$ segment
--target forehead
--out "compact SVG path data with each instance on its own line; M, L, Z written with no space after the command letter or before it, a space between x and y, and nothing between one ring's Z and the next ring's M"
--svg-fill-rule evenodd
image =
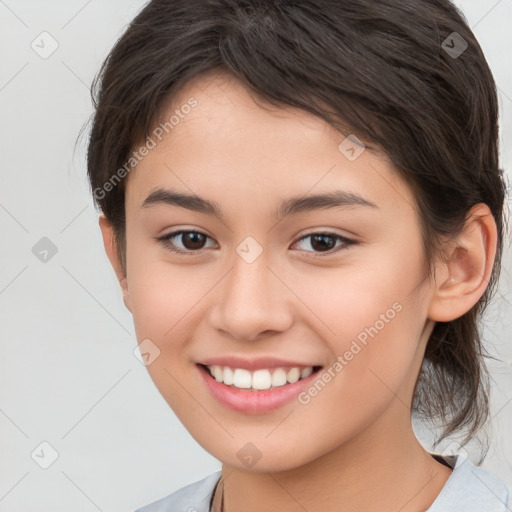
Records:
M221 143L225 149L231 145L235 155L239 146L251 150L251 156L270 154L277 149L284 151L291 149L298 140L307 145L302 153L311 153L320 141L327 143L336 131L322 120L300 109L273 105L260 97L231 75L224 73L211 73L187 83L174 95L161 116L161 125L171 118L173 114L178 114L179 119L173 119L175 123L167 140L171 146L180 143L180 138L196 138L203 142L200 149ZM186 107L194 99L196 104L192 109ZM179 115L182 110L187 110L186 114ZM297 146L292 149L297 152Z
M228 196L249 199L261 198L264 204L280 198L305 194L309 191L320 192L335 188L359 193L374 202L400 198L409 210L414 201L411 191L394 169L392 163L382 151L354 146L348 133L342 134L317 116L296 108L271 105L252 93L237 79L229 75L212 73L192 80L178 90L164 108L155 129L150 135L154 146L135 168L128 179L127 200L141 205L147 195L158 187L167 186L222 202ZM355 148L357 158L346 152L347 144Z

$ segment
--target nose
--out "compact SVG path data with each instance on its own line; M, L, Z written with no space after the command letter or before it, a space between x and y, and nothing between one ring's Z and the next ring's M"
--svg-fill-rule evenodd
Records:
M237 255L234 259L233 267L219 284L219 288L214 296L215 303L210 312L210 323L213 328L239 341L252 341L275 334L283 332L290 328L294 320L291 298L292 295L283 283L283 279L276 276L279 272L269 267L267 259L262 255L250 264Z

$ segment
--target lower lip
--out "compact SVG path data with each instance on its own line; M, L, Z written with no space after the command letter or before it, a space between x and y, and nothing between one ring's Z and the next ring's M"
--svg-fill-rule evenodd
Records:
M207 368L201 365L197 365L200 374L213 397L225 406L235 411L247 414L263 414L277 409L290 402L309 386L313 379L317 378L318 370L307 377L292 384L288 384L267 390L251 391L231 387L219 382L212 377Z

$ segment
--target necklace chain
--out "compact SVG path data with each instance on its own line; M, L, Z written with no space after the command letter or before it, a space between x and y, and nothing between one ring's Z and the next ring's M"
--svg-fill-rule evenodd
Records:
M218 481L221 486L221 496L220 511L218 512L224 512L224 485L223 481ZM219 492L219 485L217 485L214 494L213 498L212 503L215 503L217 496ZM215 512L217 511L212 511Z

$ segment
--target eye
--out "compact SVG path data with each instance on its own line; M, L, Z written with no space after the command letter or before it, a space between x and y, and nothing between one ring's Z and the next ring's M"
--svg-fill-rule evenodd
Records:
M320 232L316 233L311 233L299 239L295 244L300 243L309 239L309 242L304 245L311 247L314 252L318 251L321 253L326 253L331 254L347 248L347 247L356 243L355 241L334 233L329 233ZM316 254L316 256L324 256L324 254ZM308 249L300 249L310 252ZM341 244L336 245L338 241Z
M186 254L196 252L200 252L204 249L204 245L209 236L198 231L186 230L179 230L157 238L164 246L166 248L174 252L181 254ZM177 247L174 240L179 241L183 248Z
M210 237L202 232L190 230L178 230L155 239L162 243L166 249L179 254L183 254L198 253L205 249L205 243ZM308 246L314 250L312 251L304 247L300 250L317 253L316 256L325 256L321 253L333 254L358 242L334 233L324 232L311 233L300 238L294 245L302 243L309 239Z

